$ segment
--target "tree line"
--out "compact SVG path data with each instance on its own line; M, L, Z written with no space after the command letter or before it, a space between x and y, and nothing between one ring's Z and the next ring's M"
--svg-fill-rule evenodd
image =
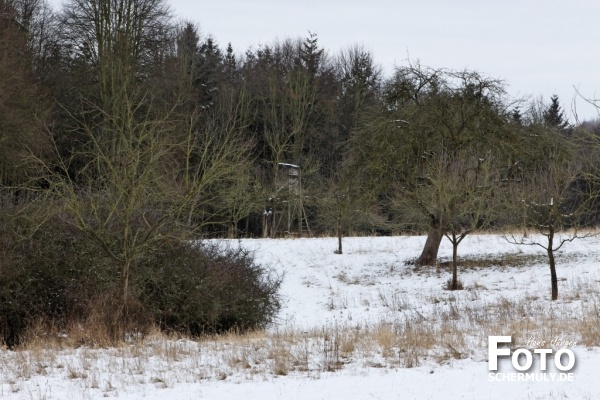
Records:
M500 230L537 229L545 235L552 269L557 231L579 232L596 224L598 121L570 124L556 95L548 102L509 99L504 82L475 71L432 68L413 61L395 68L392 76L385 76L369 51L357 44L333 54L320 46L317 35L309 32L305 38L281 40L249 49L222 48L211 35L201 35L195 23L175 21L165 0L67 0L60 10L52 10L44 0L0 0L0 181L4 213L22 238L32 237L47 221L58 221L94 245L118 268L118 315L124 314L130 292L130 275L150 249L157 249L164 241L213 237L263 237L267 209L288 220L287 229L270 230L268 235L291 235L291 225L315 234L338 234L341 254L343 234L427 232L427 241L416 265L434 264L441 239L446 236L454 247L452 289L459 288L456 265L459 243L471 232L487 228ZM281 185L282 164L300 169L301 189L292 191Z

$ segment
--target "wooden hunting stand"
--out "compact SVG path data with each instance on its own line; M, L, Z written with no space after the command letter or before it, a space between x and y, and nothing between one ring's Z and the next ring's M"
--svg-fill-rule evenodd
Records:
M283 163L278 163L276 169L274 184L274 194L269 198L268 203L263 214L263 237L276 237L278 234L302 236L305 232L310 234L310 230L303 203L303 199L300 169L298 165Z

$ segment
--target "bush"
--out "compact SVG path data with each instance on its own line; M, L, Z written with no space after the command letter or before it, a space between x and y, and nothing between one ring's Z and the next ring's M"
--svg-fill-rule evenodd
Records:
M136 284L139 299L147 308L161 328L168 331L184 332L193 335L260 328L272 321L280 307L278 292L281 281L279 277L273 276L266 268L255 263L253 255L243 248L224 248L212 243L195 244L187 243L172 243L160 251L155 252L141 263L134 275L138 278Z
M0 233L0 339L10 346L18 345L28 325L44 320L62 325L70 318L81 318L86 314L91 296L100 291L106 290L109 277L101 274L106 271L106 267L96 263L103 261L97 258L97 250L63 225L47 224L30 238L22 239L11 229L10 224L3 224Z
M221 250L216 245L194 245L173 241L167 241L154 248L149 248L131 272L130 295L123 324L126 330L144 333L154 323L166 330L196 335L236 329L242 330L263 327L272 320L279 308L278 293L280 280L270 275L265 268L254 263L253 255L242 249ZM13 348L24 340L28 327L40 324L62 329L77 325L86 330L84 343L103 343L93 336L110 337L116 306L119 266L89 239L56 219L43 225L32 237L25 239L16 234L10 222L0 225L0 341Z

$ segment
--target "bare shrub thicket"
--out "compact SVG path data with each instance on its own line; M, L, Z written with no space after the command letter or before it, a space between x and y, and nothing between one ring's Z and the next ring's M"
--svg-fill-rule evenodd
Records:
M19 237L9 224L3 224L0 233L0 341L11 347L36 338L31 335L33 327L41 335L60 332L78 326L77 332L72 332L82 344L93 346L106 344L115 338L111 323L117 300L114 295L118 282L113 279L120 267L101 252L96 243L87 239L57 219L51 219L28 238ZM144 335L155 324L166 331L188 334L216 333L234 329L242 330L263 327L272 319L279 308L277 291L281 279L254 262L252 254L240 249L221 249L217 246L165 240L162 244L149 249L141 258L130 286L131 294L125 307L124 328L126 335Z

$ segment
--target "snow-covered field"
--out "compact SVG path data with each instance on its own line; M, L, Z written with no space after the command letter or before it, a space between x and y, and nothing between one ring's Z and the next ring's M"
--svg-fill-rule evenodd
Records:
M145 399L581 399L600 399L600 269L600 236L569 243L558 253L559 301L550 301L550 276L542 248L518 247L495 235L479 235L466 238L458 250L464 261L458 272L465 290L452 292L443 288L450 275L446 266L416 269L408 261L418 256L426 237L372 237L344 239L344 255L334 255L335 238L225 241L224 245L253 248L258 262L268 265L284 277L282 292L284 304L276 324L266 332L239 337L231 336L195 341L154 337L113 349L71 349L37 348L16 352L0 350L0 399L94 399L98 398ZM572 349L576 359L571 381L561 381L551 355L547 375L535 375L540 381L506 381L515 371L508 357L501 357L499 372L491 382L488 369L488 335L512 335L514 349L521 347L534 348L533 339L546 342L545 347ZM442 261L450 259L451 248L445 240L439 253ZM541 372L536 355L530 372Z

